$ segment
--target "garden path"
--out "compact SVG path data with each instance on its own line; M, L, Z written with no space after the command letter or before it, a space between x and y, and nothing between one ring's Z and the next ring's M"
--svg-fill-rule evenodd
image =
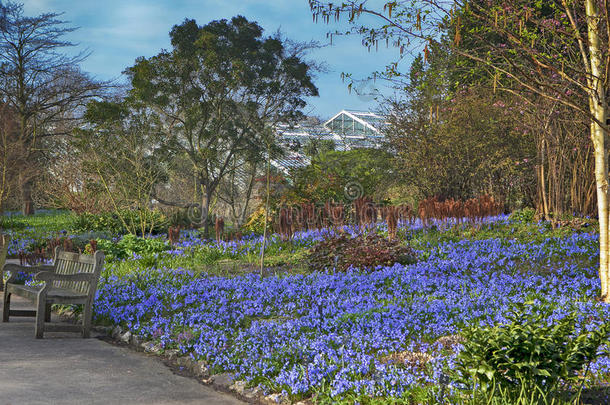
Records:
M12 318L9 323L0 323L0 405L19 404L60 404L64 405L99 404L205 404L224 405L243 404L239 400L203 385L193 379L176 375L157 358L125 348L109 344L97 338L83 339L74 334L62 333L47 333L44 339L34 339L34 318ZM30 304L16 296L11 306L16 308L25 308Z

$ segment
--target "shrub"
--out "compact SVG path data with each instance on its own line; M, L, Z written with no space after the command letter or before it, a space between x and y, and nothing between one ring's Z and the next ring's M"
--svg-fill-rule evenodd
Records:
M106 231L113 234L119 234L124 232L124 228L117 216L111 213L98 214L82 213L75 218L73 225L73 229L78 232Z
M166 217L162 212L153 210L123 210L118 212L112 212L100 214L93 214L87 213L79 214L74 221L73 228L76 232L104 231L109 233L122 235L130 233L134 233L142 235L142 228L141 224L144 224L145 233L160 234L166 233L169 222Z
M534 220L536 215L536 211L532 208L522 208L524 209L517 210L510 214L510 220L515 221L513 222L529 223L534 222Z
M135 255L140 256L151 256L169 249L170 247L163 239L141 238L130 234L126 235L117 242L103 239L97 240L97 249L102 250L109 260L116 259L126 259Z
M509 315L510 323L497 325L492 327L470 327L463 333L465 343L456 360L456 380L465 386L470 395L480 394L490 400L500 396L509 403L545 403L552 399L558 400L561 395L562 383L577 383L590 362L598 358L600 347L608 342L610 324L606 323L591 331L577 327L577 315L572 314L560 319L554 317L551 309L546 306L535 308L529 305L521 305Z
M355 268L370 269L382 265L390 266L395 263L408 264L416 262L416 255L413 249L396 241L391 241L375 233L360 234L353 237L345 232L333 235L329 235L310 250L308 264L312 270L333 269L340 271L345 271L351 266Z
M96 231L94 232L87 232L73 235L69 236L73 244L74 248L80 251L85 251L86 247L90 242L92 240L100 240L104 239L107 240L111 239L111 235L106 232Z
M194 220L190 214L188 209L174 209L166 212L166 217L167 215L169 225L175 227L181 227L182 229L186 229L195 228L198 224L194 222Z
M265 211L264 206L261 206L249 216L247 223L243 225L241 231L245 234L253 234L262 235L264 231L265 225ZM267 227L268 231L271 231L271 227L273 220L273 211L274 210L270 209L267 218Z

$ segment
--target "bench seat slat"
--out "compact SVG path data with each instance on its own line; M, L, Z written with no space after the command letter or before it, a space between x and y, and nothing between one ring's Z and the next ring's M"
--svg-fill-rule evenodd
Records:
M34 310L10 310L10 314L11 316L26 317L35 317L36 315L36 311Z
M47 290L47 298L54 298L59 299L63 298L70 299L87 298L89 295L75 290L60 288L51 288ZM42 288L42 286L35 286L17 285L11 284L9 288L11 292L15 292L24 293L29 295L35 297Z
M51 323L45 322L44 326L45 332L82 332L83 327L81 325L69 324L63 324Z

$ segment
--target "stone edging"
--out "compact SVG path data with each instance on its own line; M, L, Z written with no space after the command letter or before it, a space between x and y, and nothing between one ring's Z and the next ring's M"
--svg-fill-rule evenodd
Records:
M140 337L118 326L113 327L93 326L92 330L110 338L116 342L124 344L137 351L142 351L163 358L168 366L187 371L189 375L195 377L198 381L219 391L231 394L246 402L253 404L273 405L282 404L292 404L285 394L278 393L266 395L258 388L246 388L247 384L245 381L234 381L230 373L210 375L207 363L203 360L197 361L188 356L181 356L177 349L164 350L157 344L144 340ZM293 405L310 405L311 401L299 401Z

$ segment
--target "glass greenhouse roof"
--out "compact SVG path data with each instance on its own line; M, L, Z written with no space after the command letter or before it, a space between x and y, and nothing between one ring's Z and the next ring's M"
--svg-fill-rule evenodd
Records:
M360 112L343 110L327 121L324 125L326 128L342 137L382 138L380 131L381 127L385 122L384 118L372 112Z
M312 140L333 140L336 150L342 151L357 148L378 148L383 140L383 135L380 130L386 123L385 118L377 114L370 112L343 110L322 124L316 120L311 118L306 119L297 125L290 125L281 124L276 127L276 131L286 152L285 156L273 164L284 171L296 167L301 167L309 164L309 160L303 151L303 147Z

